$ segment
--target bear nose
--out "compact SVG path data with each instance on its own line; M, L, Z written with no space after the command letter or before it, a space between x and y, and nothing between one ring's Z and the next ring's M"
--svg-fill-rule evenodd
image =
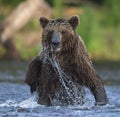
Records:
M58 46L60 42L52 42L52 46L58 47L56 46Z
M56 33L54 33L52 37L52 42L51 43L53 47L55 47L59 46L60 42L60 36Z

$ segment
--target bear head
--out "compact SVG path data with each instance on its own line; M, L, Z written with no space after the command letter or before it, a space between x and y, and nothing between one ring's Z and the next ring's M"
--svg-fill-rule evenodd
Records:
M73 46L74 46L73 42L74 42L77 35L76 33L76 29L79 23L79 17L77 16L72 16L72 17L68 19L60 18L50 20L45 17L41 17L39 21L40 21L40 25L41 25L43 29L42 36L42 42L43 50L47 50L47 52L58 53L64 50L68 50L69 49Z

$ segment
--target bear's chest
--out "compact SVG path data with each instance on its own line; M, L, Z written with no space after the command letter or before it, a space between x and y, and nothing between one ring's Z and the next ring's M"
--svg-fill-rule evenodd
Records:
M43 81L44 83L44 81L54 83L52 82L57 82L58 81L58 77L57 73L56 73L54 68L50 62L49 61L45 61L42 66L42 69L41 78Z
M77 77L79 77L77 72L77 68L75 64L67 63L69 64L64 64L60 62L55 61L51 62L49 61L45 61L42 66L42 71L41 78L44 80L50 80L48 81L53 83L54 81L54 83L57 82L59 83L61 78L66 78L64 79L69 78L72 79L70 80L76 81L80 78Z

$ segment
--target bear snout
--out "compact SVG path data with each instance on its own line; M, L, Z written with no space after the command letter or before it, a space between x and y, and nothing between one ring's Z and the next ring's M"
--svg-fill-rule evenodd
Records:
M60 49L60 43L56 42L52 42L52 51L59 51Z
M56 51L56 52L60 51L61 47L61 44L60 39L61 41L59 34L53 33L52 39L51 42L51 49L52 51Z

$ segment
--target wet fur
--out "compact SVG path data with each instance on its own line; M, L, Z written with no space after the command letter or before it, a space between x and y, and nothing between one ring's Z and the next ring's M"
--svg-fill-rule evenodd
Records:
M55 95L55 93L60 91L61 84L59 81L59 77L55 70L54 66L51 64L50 60L55 60L52 58L57 58L58 62L59 62L60 66L66 74L70 77L73 82L79 83L80 86L84 86L88 87L94 96L96 104L101 105L107 104L108 100L105 91L104 86L101 79L97 74L93 66L88 54L84 43L80 36L78 35L77 34L75 30L78 24L78 18L74 20L74 16L72 20L68 20L59 18L54 20L50 20L50 21L45 18L40 18L40 22L43 28L42 38L42 42L43 48L42 52L29 64L27 73L26 78L26 83L30 86L31 90L31 93L37 90L38 94L39 94L38 103L43 104L48 106L52 105L52 102ZM50 52L51 49L49 45L50 45L50 40L52 33L53 30L57 30L61 31L65 29L68 31L62 38L62 47L61 51L54 54ZM60 28L58 30L58 27L62 27Z

